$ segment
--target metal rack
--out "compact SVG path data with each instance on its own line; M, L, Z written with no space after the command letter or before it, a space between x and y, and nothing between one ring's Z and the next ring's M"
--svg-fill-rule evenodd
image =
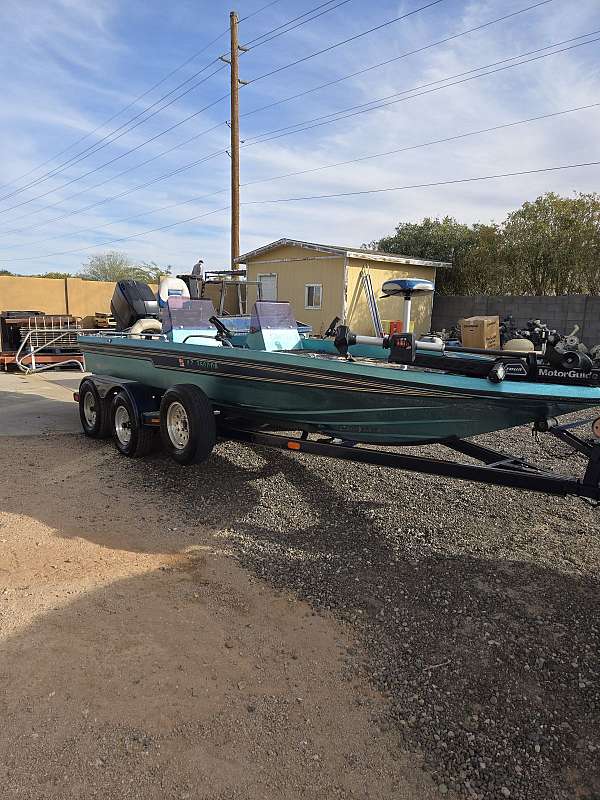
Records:
M77 337L83 335L95 335L115 337L125 336L133 338L128 332L107 331L106 329L88 329L69 327L62 329L32 329L27 332L15 356L15 363L21 371L30 374L61 367L70 366L77 367L83 372L85 367ZM74 340L75 352L65 353L67 357L63 360L57 360L53 358L51 362L47 364L48 356L43 353L50 348L61 351L72 349ZM164 334L139 334L137 338L167 339ZM35 343L35 339L41 332L45 333L41 342Z
M78 350L77 335L81 328L80 320L69 316L40 315L27 318L26 324L19 324L20 337L22 345L26 339L30 347L38 352L49 351ZM58 333L62 334L57 340Z

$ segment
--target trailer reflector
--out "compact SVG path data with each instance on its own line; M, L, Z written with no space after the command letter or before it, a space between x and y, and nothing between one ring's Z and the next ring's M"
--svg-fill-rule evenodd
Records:
M291 450L297 450L297 451L301 449L301 445L299 442L295 441L288 441L287 444L287 448Z

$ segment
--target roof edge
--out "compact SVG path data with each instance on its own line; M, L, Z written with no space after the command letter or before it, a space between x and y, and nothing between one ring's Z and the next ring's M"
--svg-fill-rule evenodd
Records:
M294 246L315 251L353 258L367 258L371 260L392 263L412 264L416 266L427 266L437 268L445 268L453 266L450 262L436 261L403 255L365 249L326 245L296 240L284 237L241 255L234 262L240 264L271 251L279 247Z

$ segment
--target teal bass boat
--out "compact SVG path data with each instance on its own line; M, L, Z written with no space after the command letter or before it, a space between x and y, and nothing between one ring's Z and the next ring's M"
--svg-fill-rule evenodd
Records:
M83 429L89 436L113 434L120 451L142 450L151 426L160 427L164 444L180 463L204 460L220 430L253 432L255 442L260 431L300 431L297 449L308 450L311 442L358 452L357 445L414 445L442 443L479 458L465 438L532 423L539 431L557 428L556 417L600 405L600 372L561 355L560 363L535 354L507 354L445 349L438 341L415 342L409 334L381 338L356 336L343 325L334 324L324 339L301 337L288 302L256 302L247 334L237 334L227 327L227 317L216 318L211 301L169 296L162 310L162 324L157 320L146 329L135 328L151 300L147 302L127 330L105 335L82 335L79 341L91 377L84 379L78 396ZM131 323L137 315L131 307L123 322ZM516 458L506 471L518 472ZM201 427L211 428L206 442ZM596 419L594 431L600 435L600 423ZM324 437L315 442L312 433ZM482 460L494 464L491 456Z

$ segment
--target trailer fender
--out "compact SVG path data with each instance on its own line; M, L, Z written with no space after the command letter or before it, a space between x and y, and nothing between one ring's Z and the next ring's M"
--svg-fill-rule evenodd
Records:
M115 395L120 391L124 391L130 399L139 416L150 415L158 412L162 395L160 391L147 385L133 381L121 380L112 376L103 376L91 375L83 380L92 382L96 388L101 399L109 406Z

